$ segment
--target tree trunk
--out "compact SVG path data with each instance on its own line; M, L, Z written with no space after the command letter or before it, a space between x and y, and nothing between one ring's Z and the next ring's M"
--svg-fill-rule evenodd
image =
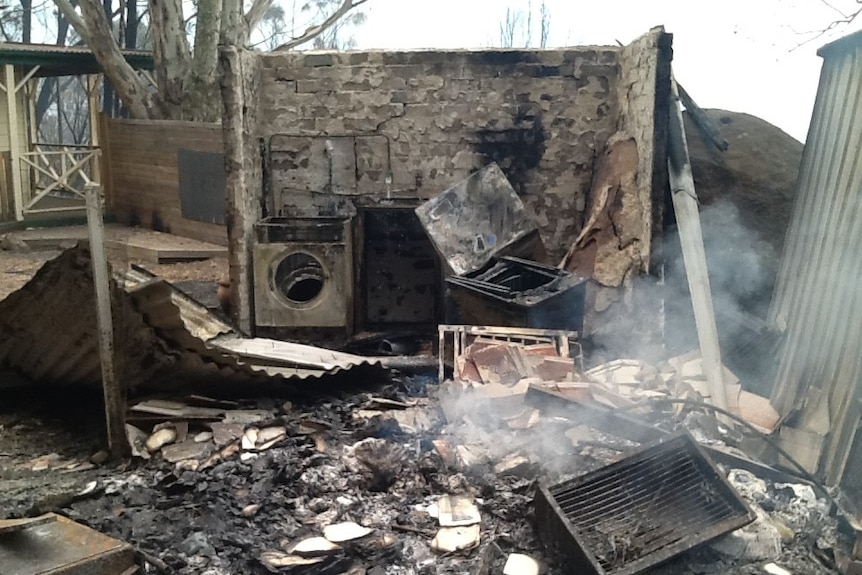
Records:
M43 79L36 102L36 123L37 129L41 124L43 119L50 105L53 93L55 88L56 78L52 78L48 77ZM57 38L55 43L58 47L65 45L69 27L69 23L60 10L57 14ZM77 4L77 0L72 2L73 7Z
M126 19L125 42L125 49L137 49L137 39L139 19L137 9L137 0L126 0L126 6L127 10Z
M103 83L102 112L106 114L110 117L114 117L115 107L115 95L110 81L106 79ZM103 0L103 5L106 19L110 25L112 21L112 0ZM113 30L113 26L109 27Z
M198 0L198 15L195 28L194 53L192 64L192 84L188 93L189 118L197 121L212 122L218 121L221 116L221 103L217 75L218 46L223 6L222 0Z
M124 58L114 38L102 6L98 0L80 0L81 14L79 16L68 0L53 0L81 38L83 38L119 97L127 107L132 117L142 119L163 117L162 110L156 108L147 87L132 67Z
M31 43L32 27L32 0L21 0L22 14L22 43Z
M223 120L228 234L232 316L242 332L253 335L254 327L254 306L252 286L252 247L254 243L254 224L261 216L260 194L262 183L262 172L260 148L256 139L251 135L257 132L257 122L255 101L258 82L258 59L244 50L231 45L220 47L219 58L222 97L224 105ZM226 35L231 31L223 29Z
M149 0L150 29L152 34L156 76L156 81L161 102L167 117L178 119L183 118L188 100L189 79L191 54L185 31L181 0Z

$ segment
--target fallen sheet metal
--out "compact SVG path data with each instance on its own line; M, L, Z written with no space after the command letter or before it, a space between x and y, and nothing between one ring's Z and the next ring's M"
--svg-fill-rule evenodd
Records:
M141 270L130 270L121 274L121 280L112 290L118 345L128 369L125 381L130 388L167 373L174 376L199 373L207 376L244 377L278 380L300 380L320 378L359 368L378 375L385 373L379 363L359 356L294 343L258 338L243 338L208 309L163 280ZM74 247L46 263L31 281L0 303L0 367L14 369L36 382L71 385L75 384L98 385L101 380L90 259L86 248Z
M523 203L496 163L492 163L420 206L415 211L433 244L452 273L459 275L482 268L496 255L514 255L541 262L545 262L547 255L539 235L537 224L529 215Z
M131 545L104 535L64 517L54 514L49 514L13 533L0 535L0 573L22 575L116 575L135 572L135 554Z
M185 350L208 363L248 375L290 379L318 378L357 368L369 368L379 374L384 371L377 361L354 355L318 347L264 338L248 338L240 336L226 323L213 314L204 306L184 294L169 283L140 270L126 273L126 289L148 324L157 334L176 348Z
M661 440L601 469L553 486L540 485L535 498L537 524L545 542L567 560L572 572L606 575L632 575L643 572L681 553L752 522L756 517L690 436L684 433Z
M76 247L65 251L45 264L27 284L0 302L0 367L15 370L34 381L62 385L88 384L94 386L102 380L97 332L95 300L89 251L84 248ZM112 286L112 305L117 318L122 318L122 324L115 327L122 332L116 339L117 348L132 368L125 380L130 388L148 379L159 367L173 361L163 351L152 345L155 339L152 329L147 326L120 289Z

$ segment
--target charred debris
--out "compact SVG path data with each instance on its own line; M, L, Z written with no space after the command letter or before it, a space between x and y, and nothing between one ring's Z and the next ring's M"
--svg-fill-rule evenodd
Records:
M613 274L609 263L583 257L614 221L621 199L596 201L582 234L559 266L550 260L534 218L497 164L493 162L414 211L439 257L446 284L444 319L433 342L394 334L353 344L384 358L241 334L227 318L143 269L117 270L110 282L114 355L122 384L122 411L107 416L122 421L124 457L111 459L98 426L70 425L63 400L105 386L103 331L95 318L94 264L85 246L72 247L44 265L27 285L0 302L0 365L25 377L25 387L0 405L0 518L0 573L188 573L407 574L462 573L507 575L680 573L797 574L858 573L862 553L854 521L835 490L825 488L812 473L811 462L798 460L775 440L783 422L767 398L753 392L722 363L685 140L674 98L669 121L668 172L697 328L697 348L672 357L647 360L595 356L582 337L586 318L613 281L595 282L595 274ZM301 261L281 278L297 299L321 282L321 269ZM626 140L615 140L595 183L600 188L630 168ZM74 309L58 305L71 288L83 296ZM39 412L32 403L37 389L54 412ZM341 239L340 222L328 222L325 232Z

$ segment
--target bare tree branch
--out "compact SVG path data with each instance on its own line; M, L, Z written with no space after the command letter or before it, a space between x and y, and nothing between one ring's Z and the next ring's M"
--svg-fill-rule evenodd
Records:
M312 40L324 32L329 28L335 24L346 14L351 10L367 2L367 0L344 0L340 7L321 24L308 28L302 36L293 39L282 45L277 47L274 51L284 51L289 50Z
M156 111L146 87L130 64L126 61L117 44L101 3L97 0L79 0L81 15L77 13L68 0L55 0L55 3L78 34L92 51L102 70L109 79L133 117L140 118L150 118Z
M856 4L861 6L854 11L849 13L845 13L839 10L830 4L825 0L821 0L821 2L844 17L833 21L823 29L815 31L803 32L803 34L814 33L814 35L799 44L790 50L791 52L816 40L822 37L831 31L840 26L854 22L862 13L862 0L856 0Z
M244 17L249 35L258 25L272 4L273 4L273 0L254 0L250 8Z
M75 30L81 38L86 38L89 33L86 23L68 0L54 0L55 4Z

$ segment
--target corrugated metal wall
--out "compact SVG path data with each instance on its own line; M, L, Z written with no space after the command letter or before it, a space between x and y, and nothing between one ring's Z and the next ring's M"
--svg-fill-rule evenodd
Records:
M834 482L840 480L833 475L843 467L858 420L857 399L862 381L862 200L862 35L854 34L825 47L819 53L824 59L819 88L800 170L797 199L783 254L769 320L785 332L785 344L780 358L772 398L773 405L785 415L795 407L801 407L801 416L793 425L825 437L819 470Z

